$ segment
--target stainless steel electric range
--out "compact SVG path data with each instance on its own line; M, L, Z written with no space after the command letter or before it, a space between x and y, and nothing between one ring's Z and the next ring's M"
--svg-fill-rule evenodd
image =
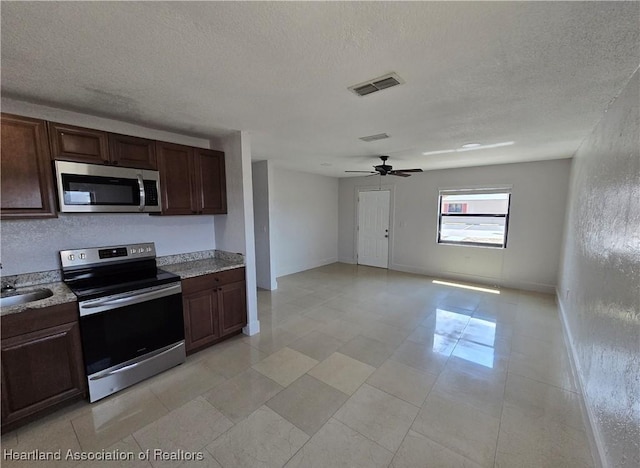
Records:
M64 283L78 296L81 338L89 391L89 400L93 402L181 363L185 361L184 328L180 277L157 268L154 243L136 244L60 251Z

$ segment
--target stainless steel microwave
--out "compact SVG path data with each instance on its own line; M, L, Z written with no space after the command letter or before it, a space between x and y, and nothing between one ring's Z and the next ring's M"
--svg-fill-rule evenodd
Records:
M62 161L55 161L59 206L61 212L114 212L118 213L129 212L161 212L159 171L108 166Z

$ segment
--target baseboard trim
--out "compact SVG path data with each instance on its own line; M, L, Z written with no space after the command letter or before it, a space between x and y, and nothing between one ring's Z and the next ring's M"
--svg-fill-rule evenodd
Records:
M562 325L564 341L569 351L570 366L575 380L579 388L580 401L583 418L586 422L586 431L593 460L597 468L609 468L606 461L604 444L596 423L595 415L587 403L585 389L584 375L581 369L576 350L573 344L573 340L572 336L561 297L560 291L556 288L556 302L559 308Z
M354 258L348 257L339 257L338 260L339 263L354 264L356 264L356 260Z
M496 278L473 275L468 275L452 272L443 271L441 272L431 271L423 268L407 265L394 263L389 266L389 269L399 271L424 275L436 278L451 279L451 280L464 281L496 287L503 287L552 294L556 292L556 287L552 285L528 282L518 281L503 280Z
M305 271L338 262L338 257L333 257L311 262L302 266L298 266L286 268L283 269L283 271L277 274L277 278Z

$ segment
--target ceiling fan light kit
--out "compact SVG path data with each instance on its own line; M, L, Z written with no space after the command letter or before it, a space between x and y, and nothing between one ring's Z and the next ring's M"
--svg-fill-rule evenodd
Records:
M418 168L410 169L401 169L393 170L393 166L387 165L386 162L390 156L380 156L381 161L382 159L382 164L374 166L375 171L344 171L350 173L359 173L378 174L382 176L391 175L402 177L409 177L412 173L423 172L423 170Z

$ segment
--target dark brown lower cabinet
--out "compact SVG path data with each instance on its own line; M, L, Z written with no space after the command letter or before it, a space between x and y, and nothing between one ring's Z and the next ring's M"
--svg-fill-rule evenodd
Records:
M2 433L9 431L59 407L86 396L86 384L81 347L77 307L77 303L69 303L41 309L32 309L21 313L2 316L1 364L2 400Z
M236 269L182 280L184 321L185 325L185 338L187 354L197 351L238 333L247 324L245 268Z
M220 289L219 294L223 306L220 310L220 331L222 336L226 336L242 329L247 323L246 300L246 283L243 281L224 285Z
M220 337L219 322L217 318L219 315L219 295L217 289L207 289L183 296L183 308L185 328L186 344L187 351L204 347Z

